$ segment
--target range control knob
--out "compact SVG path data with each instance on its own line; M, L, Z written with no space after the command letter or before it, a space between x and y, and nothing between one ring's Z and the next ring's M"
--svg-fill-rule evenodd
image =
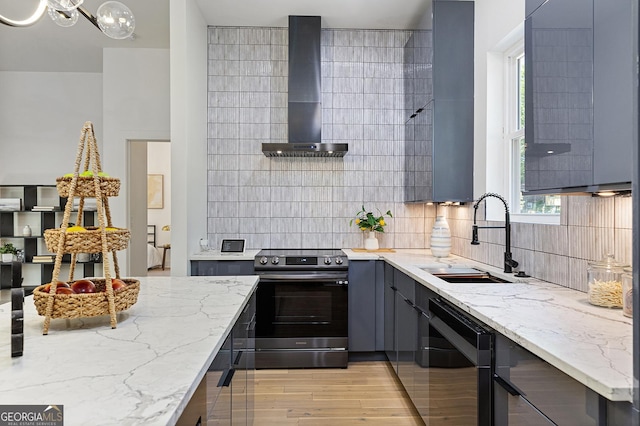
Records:
M324 260L324 264L326 265L330 265L331 263L331 258L327 257Z
M277 265L279 262L279 258L276 256L274 256L271 261L271 262L273 265Z
M262 265L266 265L268 262L268 260L266 256L264 256L259 259L259 263Z
M343 259L341 258L336 258L335 262L338 266L339 265L343 264Z

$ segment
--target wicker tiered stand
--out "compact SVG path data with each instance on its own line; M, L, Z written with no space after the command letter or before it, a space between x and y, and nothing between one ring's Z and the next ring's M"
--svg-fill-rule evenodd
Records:
M116 278L121 279L116 252L127 248L130 236L129 230L121 228L114 228L112 224L108 198L117 196L120 188L120 180L103 174L92 123L87 121L82 129L76 157L74 173L57 179L57 187L60 197L68 197L61 228L45 230L45 242L49 251L56 253L55 262L52 278L48 291L42 285L34 290L34 303L39 314L45 316L43 334L48 334L51 318L76 318L109 315L111 328L117 328L116 312L127 309L137 302L140 281L132 279L122 279L127 286L114 292L112 285L110 254L112 258ZM96 287L96 293L70 294L56 294L57 290L63 255L71 254L69 284L73 283L77 253L102 253L104 278L92 279ZM79 198L76 226L82 227L85 198L95 198L96 202L99 226L85 228L75 232L68 231L75 198ZM91 177L83 171L91 171ZM84 165L81 173L80 166L83 161Z

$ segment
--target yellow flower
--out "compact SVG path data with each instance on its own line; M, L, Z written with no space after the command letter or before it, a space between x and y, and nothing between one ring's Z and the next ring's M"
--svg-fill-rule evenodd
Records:
M356 225L360 223L360 219L356 219L355 221Z
M379 224L381 226L385 226L385 222L384 219L380 219Z

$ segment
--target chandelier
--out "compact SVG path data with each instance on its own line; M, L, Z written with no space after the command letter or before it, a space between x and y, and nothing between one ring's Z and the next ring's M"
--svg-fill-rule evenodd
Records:
M8 18L0 14L0 22L8 26L23 27L31 25L35 23L47 12L51 19L60 26L65 27L73 26L78 20L80 15L84 16L88 20L97 28L110 38L117 39L124 39L133 37L133 33L135 28L135 19L130 9L125 5L117 1L106 1L98 8L95 16L81 6L84 0L39 0L39 3L32 15L22 20L16 20Z

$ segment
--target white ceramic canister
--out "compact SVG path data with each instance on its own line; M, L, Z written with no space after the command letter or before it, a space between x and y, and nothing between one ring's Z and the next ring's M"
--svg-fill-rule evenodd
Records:
M451 235L449 226L444 216L437 216L431 233L431 244L430 244L432 255L437 258L446 257L450 254L451 248Z

